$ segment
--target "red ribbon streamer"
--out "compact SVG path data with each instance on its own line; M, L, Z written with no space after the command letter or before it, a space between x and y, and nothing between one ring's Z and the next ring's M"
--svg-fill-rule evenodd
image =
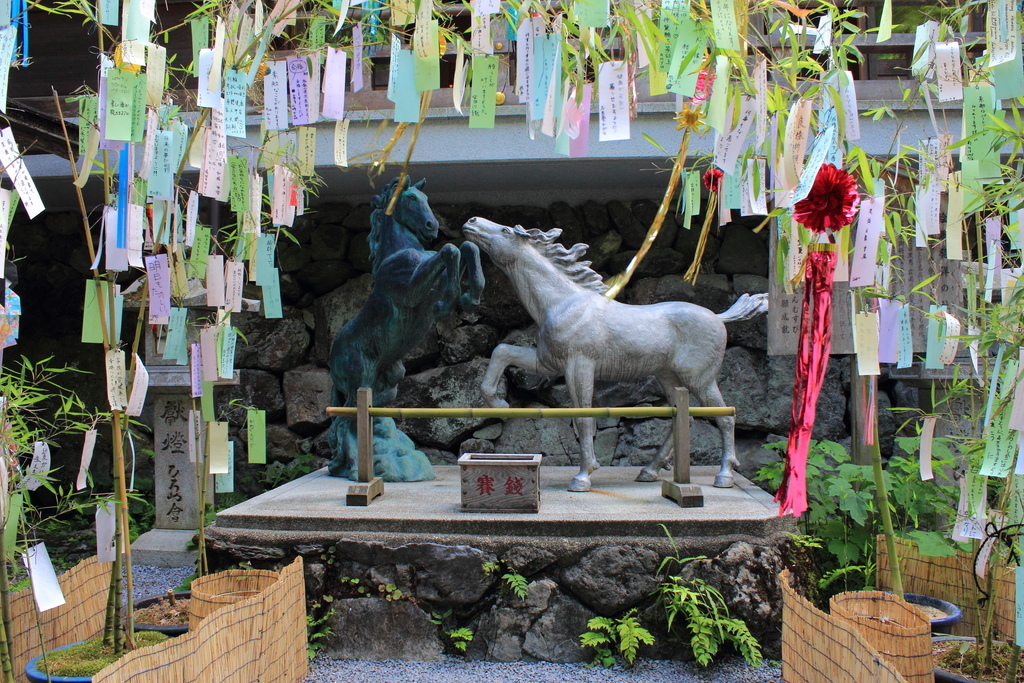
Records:
M791 423L787 453L786 468L782 484L774 499L780 503L779 515L792 514L797 517L807 510L806 491L806 465L812 430L815 421L816 405L827 369L831 345L832 317L832 288L836 259L834 248L827 244L828 250L823 250L817 245L813 245L806 259L804 293Z

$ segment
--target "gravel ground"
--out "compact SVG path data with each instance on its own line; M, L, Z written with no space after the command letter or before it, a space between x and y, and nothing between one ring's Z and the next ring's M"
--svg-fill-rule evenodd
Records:
M143 565L133 565L133 584L135 600L139 600L164 594L169 589L176 588L187 578L194 573L194 567L168 568Z
M781 671L775 662L756 669L749 666L739 656L724 656L707 668L701 667L695 663L639 659L631 669L616 667L610 669L590 668L582 664L557 664L542 662L524 663L471 662L457 657L447 657L434 662L332 660L321 653L311 663L305 683L563 683L568 680L577 683L775 683L781 681ZM193 567L173 568L135 565L133 573L135 594L139 599L165 593L167 589L176 587L194 571Z
M567 681L574 683L775 683L782 680L780 667L766 664L756 669L749 666L739 656L724 656L706 668L693 663L639 659L631 669L616 667L609 669L589 668L583 664L473 662L450 656L436 662L375 661L332 660L321 653L311 663L305 683L563 683Z

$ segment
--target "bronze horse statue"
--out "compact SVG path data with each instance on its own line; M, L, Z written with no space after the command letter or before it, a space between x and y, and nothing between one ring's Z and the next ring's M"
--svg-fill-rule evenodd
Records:
M436 322L450 315L459 304L466 312L472 312L479 303L484 284L478 248L473 243L446 244L437 252L425 249L438 235L438 223L422 190L425 181L400 189L396 178L372 201L371 230L368 240L371 255L373 282L369 297L357 315L337 333L330 352L330 369L333 386L333 405L354 406L358 387L372 388L374 405L386 405L395 398L398 384L406 373L402 360ZM374 473L388 481L414 481L433 478L433 468L408 437L397 429L392 418L375 418L374 423ZM333 453L329 468L330 475L355 478L357 448L353 418L336 417L327 436ZM461 278L466 277L469 289L462 293ZM395 193L393 213L386 213Z

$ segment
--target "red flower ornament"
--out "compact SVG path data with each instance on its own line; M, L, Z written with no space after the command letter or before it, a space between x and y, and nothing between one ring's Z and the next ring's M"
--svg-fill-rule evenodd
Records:
M808 195L794 205L794 220L816 233L822 233L828 230L836 231L851 224L858 211L860 199L856 181L853 176L831 164L823 164L816 175L814 183Z
M721 189L722 179L724 176L724 172L718 168L711 168L703 176L703 184L710 192L717 192Z

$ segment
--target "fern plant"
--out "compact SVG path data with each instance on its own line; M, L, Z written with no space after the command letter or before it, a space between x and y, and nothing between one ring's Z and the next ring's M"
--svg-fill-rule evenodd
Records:
M315 616L315 612L321 609L322 604L318 602L313 604L313 612L306 615L307 627L307 655L309 659L313 659L318 651L324 648L324 644L318 641L326 638L333 634L333 630L328 623L336 610L331 606L319 616ZM325 596L323 600L329 604L334 600L329 596Z
M447 631L445 633L449 641L454 649L461 653L465 653L469 643L473 640L474 632L470 629L466 627L462 627Z
M673 632L674 627L679 628L679 621L685 620L690 636L690 642L696 661L703 666L710 664L724 642L731 643L751 666L760 666L762 659L760 645L742 620L732 617L721 593L700 578L686 579L676 576L667 578L656 591L659 602L665 610L669 632Z
M606 617L595 617L588 621L589 632L581 634L580 639L582 646L593 648L595 655L590 666L600 664L606 668L612 667L615 661L614 652L618 651L629 667L633 665L640 643L651 645L654 641L654 636L638 622L635 608L616 620Z
M505 588L513 593L522 600L526 599L528 592L528 580L523 576L511 570L502 576Z

